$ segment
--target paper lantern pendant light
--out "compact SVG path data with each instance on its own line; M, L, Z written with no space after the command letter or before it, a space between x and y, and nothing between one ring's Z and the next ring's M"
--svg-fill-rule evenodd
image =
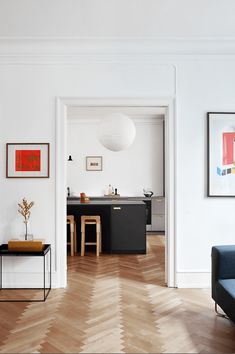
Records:
M125 149L129 147L133 142L136 134L136 130L134 122L127 116L121 113L114 113L104 118L103 118L99 126L98 133L98 137L101 144L108 149L112 151L120 151Z

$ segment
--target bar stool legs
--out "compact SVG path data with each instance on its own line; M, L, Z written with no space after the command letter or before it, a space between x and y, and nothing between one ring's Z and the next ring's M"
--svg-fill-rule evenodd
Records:
M85 252L85 222L82 222L81 220L81 256L84 256Z
M67 243L67 245L70 245L71 255L71 256L75 256L74 255L77 249L77 240L76 227L76 223L73 215L67 215L67 226L69 223L70 227L70 239Z
M102 252L102 248L101 231L101 223L100 216L97 215L93 216L87 216L83 215L82 217L81 215L81 256L84 256L85 254L85 246L88 245L96 245L96 256L99 257L99 253ZM85 229L86 225L90 225L92 224L96 225L96 242L86 242L85 237Z
M96 256L99 257L100 247L100 239L101 241L100 232L100 223L99 223L97 224L96 225Z

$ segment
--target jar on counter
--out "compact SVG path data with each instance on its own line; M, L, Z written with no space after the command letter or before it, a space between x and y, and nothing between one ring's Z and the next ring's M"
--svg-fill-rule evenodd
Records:
M81 203L85 203L86 199L86 194L82 192L81 194L80 192L80 201Z

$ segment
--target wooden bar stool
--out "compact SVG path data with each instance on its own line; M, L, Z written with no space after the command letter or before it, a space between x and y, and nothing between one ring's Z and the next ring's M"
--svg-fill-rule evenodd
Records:
M92 215L86 216L87 215L82 215L81 218L81 256L84 256L85 252L85 245L96 245L96 256L98 257L100 252L102 251L101 229L101 221L100 216L96 215ZM92 224L96 225L96 242L85 242L85 229L86 225L90 225Z
M76 254L77 246L77 238L76 227L76 223L73 215L67 215L67 226L69 223L70 227L70 239L71 240L67 241L67 245L70 245L71 256L74 256L75 252Z

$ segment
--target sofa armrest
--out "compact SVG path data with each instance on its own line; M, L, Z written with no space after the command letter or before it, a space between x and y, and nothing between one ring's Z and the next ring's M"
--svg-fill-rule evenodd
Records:
M212 278L215 281L219 279L234 279L235 277L235 245L225 245L223 246L216 246L212 247Z
M212 298L217 302L217 294L218 280L221 279L235 279L235 245L226 245L222 246L216 246L212 247L211 259L212 263L211 287L212 294Z

